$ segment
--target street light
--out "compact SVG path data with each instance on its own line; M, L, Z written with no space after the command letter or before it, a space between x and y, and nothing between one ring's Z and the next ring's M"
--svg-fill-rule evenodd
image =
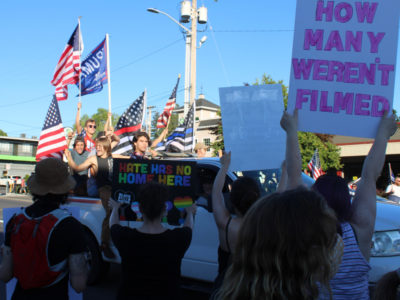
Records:
M207 10L205 7L201 7L197 12L197 0L192 0L192 7L189 14L184 16L183 15L185 23L191 21L191 30L190 30L184 26L174 18L168 14L160 10L153 8L148 8L147 11L154 13L162 14L166 16L175 23L181 27L184 31L186 35L186 42L185 65L185 81L184 112L184 116L186 116L188 112L189 108L189 104L191 104L195 101L196 85L196 52L197 48L196 43L197 26L198 16L200 16L199 23L203 24L207 22ZM190 2L186 0L182 2L182 7L187 12L190 5ZM205 42L206 38L203 37L200 42L200 47Z

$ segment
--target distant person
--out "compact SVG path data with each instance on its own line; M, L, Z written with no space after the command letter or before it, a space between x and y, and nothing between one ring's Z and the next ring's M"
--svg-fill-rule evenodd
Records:
M111 234L114 244L117 248L122 260L122 282L118 292L117 300L134 299L175 300L182 299L180 288L181 262L183 257L191 242L193 225L197 206L193 205L185 208L186 216L183 226L179 228L168 229L160 222L167 213L166 208L166 202L168 198L168 191L166 186L155 182L149 182L142 186L138 196L139 208L143 216L143 224L138 228L132 228L119 225L119 208L121 204L111 199L109 203L112 210L110 221Z
M12 300L32 300L36 299L45 300L68 300L68 279L76 292L81 292L86 288L87 268L85 257L86 246L83 228L79 221L72 217L68 211L59 208L60 204L65 203L68 195L68 191L74 187L75 181L69 174L67 168L63 162L54 158L49 158L36 163L35 172L29 178L27 184L33 196L33 204L20 210L6 225L4 245L2 247L2 262L0 266L0 280L7 282L13 277L17 277L17 283L12 296Z
M342 236L344 244L344 251L343 258L338 271L334 278L330 282L333 299L369 299L369 294L368 273L371 268L369 264L371 245L376 216L376 182L382 170L385 159L386 146L390 136L394 134L397 128L394 115L387 117L387 113L381 118L374 142L363 164L360 181L357 184L357 188L353 199L351 199L348 187L344 179L334 174L328 174L319 177L313 185L313 189L321 194L325 199L330 207L335 211L338 221L338 231ZM322 290L320 299L330 299L330 293L326 290Z
M77 130L77 134L82 136L84 138L85 142L85 150L89 152L96 148L95 147L94 135L96 131L97 126L96 125L96 121L92 119L88 119L85 123L85 127L83 129L80 123L80 111L82 106L82 102L78 102L77 107L78 107L77 112L76 119L75 121Z
M388 199L397 203L400 203L400 177L398 174L395 178L395 182L389 185L386 190L386 195L388 195Z
M206 157L206 153L208 148L204 143L200 142L199 142L195 145L194 149L195 153L196 153L198 158L202 158Z
M21 186L19 192L21 194L25 194L27 193L26 189L26 185L25 180L24 178L21 178Z

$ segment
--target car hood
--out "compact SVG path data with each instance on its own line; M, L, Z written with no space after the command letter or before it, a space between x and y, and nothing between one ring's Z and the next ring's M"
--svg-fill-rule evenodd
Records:
M400 205L394 203L390 203L382 201L377 201L377 215L375 225L375 231L400 230Z

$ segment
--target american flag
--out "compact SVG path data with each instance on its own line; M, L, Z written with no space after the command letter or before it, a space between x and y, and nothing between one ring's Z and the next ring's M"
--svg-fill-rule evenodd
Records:
M319 154L318 149L316 149L309 163L308 162L308 167L310 170L312 174L313 179L315 180L322 175L322 171Z
M46 158L57 158L62 159L63 155L63 151L67 148L67 145L58 104L55 96L54 96L51 103L45 119L44 125L42 129L38 145L36 156L36 162Z
M119 144L115 147L114 147L112 152L115 154L129 155L133 152L132 142L134 134L141 129L144 116L144 111L146 99L146 91L144 91L141 96L134 101L131 105L123 114L118 121L116 128L115 134L119 136L120 140Z
M176 128L172 134L168 136L167 141L160 146L155 149L156 151L179 152L191 152L193 148L193 137L194 115L194 110L195 104L193 104L185 118L184 123Z
M81 53L83 50L83 45L81 36L80 31L80 26L79 23L70 38L59 60L55 70L51 84L56 86L56 90L55 94L58 101L62 100L66 100L68 97L68 91L67 84L75 84L79 82L79 77L81 72L80 59Z
M172 111L175 107L176 101L176 95L179 82L180 78L180 74L177 81L177 82L170 97L167 102L163 112L162 113L159 117L157 121L157 128L164 128L167 126L169 118L170 118Z

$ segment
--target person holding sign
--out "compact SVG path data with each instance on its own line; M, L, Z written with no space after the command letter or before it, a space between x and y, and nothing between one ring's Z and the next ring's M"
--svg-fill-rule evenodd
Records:
M332 293L334 298L338 297L341 299L369 299L368 280L368 273L371 268L368 262L370 257L371 242L374 231L374 227L376 215L376 182L382 170L385 159L386 146L389 139L395 132L397 128L394 114L388 117L386 111L379 124L374 142L364 162L361 175L361 180L357 185L357 189L352 202L348 187L344 179L335 175L324 175L318 178L313 187L313 189L319 192L326 200L328 204L335 212L340 223L339 227L344 241L344 253L342 262L336 275L330 282ZM329 299L329 293L324 290L321 299Z
M212 205L214 218L218 228L219 238L220 244L218 250L218 275L214 283L214 293L221 285L225 275L226 270L230 263L232 254L236 246L238 233L240 229L244 216L247 211L260 196L260 191L256 182L251 177L242 177L233 182L230 198L232 204L235 211L235 217L232 216L225 205L222 191L224 186L226 174L229 168L231 157L231 153L227 151L220 159L221 167L214 181L212 189Z
M146 151L149 151L152 157L157 156L158 156L158 153L154 150L150 148L149 147L150 143L150 139L149 135L145 132L139 132L134 135L132 142L133 148L133 152L129 158L138 159L146 159L150 158L146 155ZM160 136L162 137L166 131L165 129L162 134Z
M161 220L167 214L166 205L168 198L168 191L166 186L156 182L151 182L144 184L138 195L139 208L143 216L144 221L141 227L137 228L124 227L119 224L119 211L120 203L110 199L109 204L112 210L109 224L113 241L118 250L122 260L122 283L118 293L117 299L166 299L177 300L181 299L179 284L180 276L181 261L191 242L194 217L196 210L196 205L194 204L185 208L186 217L182 228L168 229L162 225Z
M297 110L293 116L285 112L281 121L281 126L286 132L286 149L287 185L280 188L285 190L281 193L274 193L260 199L250 207L243 220L236 241L236 246L231 265L227 271L221 290L217 295L217 299L229 300L250 299L317 299L320 285L329 285L329 279L333 277L341 258L343 243L340 237L336 232L336 218L333 212L319 194L301 187L301 159L297 134Z
M109 245L110 239L110 233L108 225L108 221L111 213L108 205L108 201L111 196L111 186L113 162L112 158L126 158L116 154L111 154L111 145L110 140L106 137L101 137L96 140L96 156L91 156L78 166L72 158L70 151L66 150L65 151L69 166L76 172L84 171L90 168L94 175L101 200L106 213L105 217L102 224L101 242L101 248L107 258L114 258L115 256Z

